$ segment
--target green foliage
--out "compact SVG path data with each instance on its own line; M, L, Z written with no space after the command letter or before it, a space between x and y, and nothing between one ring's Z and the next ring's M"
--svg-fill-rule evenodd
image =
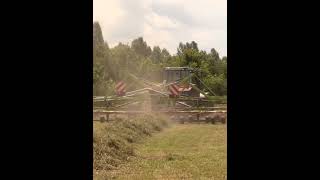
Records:
M130 45L119 43L116 47L110 48L103 38L101 28L97 21L93 25L93 81L94 95L106 95L112 93L111 89L114 89L114 84L119 81L128 79L130 73L151 81L162 82L162 72L164 67L180 67L185 66L194 68L200 70L195 73L216 95L226 95L227 91L227 57L220 58L219 54L213 47L209 53L199 50L197 43L193 41L185 43L180 42L178 46L176 55L171 55L166 49L162 49L158 46L154 46L152 49L148 46L146 41L141 37L133 40ZM199 89L209 93L196 77L193 81ZM135 89L138 85L133 83L128 90L130 89Z
M100 46L104 44L104 42L102 34L101 28L98 22L94 22L93 25L93 47L95 50L96 46L96 45Z
M162 62L163 59L161 50L159 46L155 46L153 49L153 50L151 54L151 58L153 63L158 63Z
M227 85L226 80L224 76L224 74L216 75L211 75L211 74L209 75L203 79L204 83L214 92L218 95L220 96L228 94L227 93Z
M132 41L131 46L132 49L139 55L145 57L147 57L151 55L152 51L151 49L143 39L144 38L140 37Z

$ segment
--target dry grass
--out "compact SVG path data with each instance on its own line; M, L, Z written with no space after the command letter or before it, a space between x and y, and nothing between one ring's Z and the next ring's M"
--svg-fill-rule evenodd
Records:
M161 131L164 127L168 126L168 122L162 118L149 115L145 115L129 120L123 120L119 119L113 122L107 123L94 122L93 148L94 152L94 160L93 164L94 170L94 178L97 178L97 175L112 170L117 169L118 166L124 162L126 162L131 157L135 156L134 145L142 139L149 136L154 132Z
M205 179L224 180L226 179L227 167L226 163L227 158L226 147L226 125L196 124L179 124L167 129L160 133L155 135L151 138L146 139L143 143L137 145L136 156L131 159L129 163L121 165L118 170L106 171L96 176L96 179L151 179Z

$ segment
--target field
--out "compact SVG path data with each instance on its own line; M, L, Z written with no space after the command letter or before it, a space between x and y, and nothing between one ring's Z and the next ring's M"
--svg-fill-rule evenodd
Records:
M227 168L226 137L226 125L196 124L173 124L170 128L166 128L162 131L144 139L138 143L134 145L135 152L135 156L131 157L128 162L122 164L117 168L107 171L102 171L94 176L97 179L180 179L210 179L221 180L226 179Z
M100 174L111 170L118 169L120 165L128 161L132 157L136 156L135 146L140 142L142 142L153 134L160 131L169 126L169 124L166 118L162 118L158 116L147 115L144 115L130 119L118 119L114 121L107 123L94 122L93 143L93 168L94 178L101 177Z

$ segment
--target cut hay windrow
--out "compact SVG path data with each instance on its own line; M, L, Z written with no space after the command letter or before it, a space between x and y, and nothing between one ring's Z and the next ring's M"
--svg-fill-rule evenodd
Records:
M108 123L100 123L98 122L94 124L93 144L94 156L93 167L95 172L103 170L110 170L115 169L122 163L128 160L129 157L135 155L134 148L134 144L144 138L152 135L152 133L160 131L169 125L168 121L164 118L159 117L151 115L142 115L133 119L125 120L120 119L116 121Z

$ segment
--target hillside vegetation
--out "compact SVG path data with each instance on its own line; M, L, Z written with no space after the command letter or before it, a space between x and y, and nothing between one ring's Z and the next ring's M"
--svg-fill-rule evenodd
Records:
M220 57L218 52L213 47L209 53L199 49L197 43L193 41L184 43L180 42L177 46L177 52L173 55L169 53L167 49L156 46L151 48L143 38L143 36L133 40L130 45L119 42L119 44L111 48L103 38L101 28L98 22L93 23L93 52L93 88L95 96L105 95L109 95L113 94L115 83L121 80L126 80L128 77L128 73L134 74L134 75L151 81L162 82L162 72L164 67L179 67L186 66L202 70L195 74L217 95L223 96L227 94L227 57ZM200 89L206 91L198 79L194 78L193 81ZM137 84L131 83L128 90L133 90L137 88ZM213 95L209 91L209 95Z

